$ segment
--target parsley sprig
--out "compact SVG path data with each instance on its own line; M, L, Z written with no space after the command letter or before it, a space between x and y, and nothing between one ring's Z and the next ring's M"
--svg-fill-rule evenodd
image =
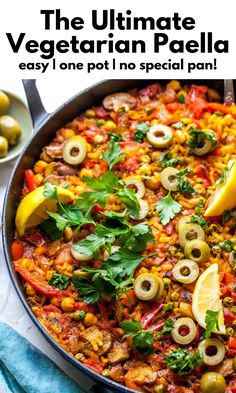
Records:
M211 337L211 333L212 333L215 327L219 330L219 312L221 311L217 311L207 310L205 320L206 326L205 335L204 333L204 338L208 338Z
M195 190L192 186L190 182L185 179L185 176L190 173L191 173L191 170L189 168L185 168L184 170L177 173L176 173L175 177L176 175L179 179L178 188L177 186L178 191L183 193L187 195L196 195L197 192Z
M57 273L54 273L49 281L49 284L53 286L57 287L62 290L66 289L70 283L71 279L71 278L65 275Z
M203 359L199 351L191 352L189 350L180 348L172 351L168 353L165 359L168 368L173 370L179 376L191 374L194 369L199 365L203 364Z
M196 130L198 129L191 128L189 134L190 134L190 138L188 139L187 144L190 148L201 148L205 140L206 141L207 140L211 142L211 145L212 149L216 146L218 141L217 140L215 133L212 131Z
M149 122L139 122L136 127L136 130L134 134L134 139L135 141L140 143L144 141L143 140L150 128Z
M108 143L108 150L102 153L103 158L107 161L108 164L110 169L125 157L118 143L113 139L109 142Z
M163 169L167 167L174 167L182 160L178 157L174 157L173 159L171 152L166 152L165 154L161 155L158 157L158 161Z
M156 203L156 210L159 214L160 219L162 224L165 225L169 223L171 219L173 219L176 214L179 213L182 207L179 203L174 200L171 195L171 194L170 190L169 193L163 198Z
M154 336L153 332L143 330L142 325L138 322L134 320L132 321L124 321L120 323L120 327L124 330L126 334L124 335L122 339L124 339L127 337L131 336L132 338L132 346L137 349L137 350L146 354L148 354L152 353L153 349L154 340Z

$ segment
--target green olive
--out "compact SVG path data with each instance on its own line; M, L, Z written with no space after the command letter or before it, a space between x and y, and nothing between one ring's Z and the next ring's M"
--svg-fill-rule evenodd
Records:
M147 139L150 144L157 148L164 148L168 146L172 141L173 137L173 133L170 127L163 125L159 124L155 124L157 125L152 126L148 132L147 135Z
M163 282L160 278L155 275L151 273L144 273L142 274L141 274L135 279L134 284L134 290L135 294L139 299L147 301L155 300L161 296L164 286Z
M177 225L177 227L178 233L182 227L187 224L191 222L191 216L189 215L187 216L185 216L179 219Z
M18 122L10 116L6 115L0 117L0 135L4 137L8 140L9 145L14 145L16 144L18 139L21 135L22 134L22 130Z
M197 330L196 326L194 322L191 318L187 317L182 317L184 318L180 318L175 321L174 326L174 327L171 332L172 337L175 342L182 345L186 345L192 342L196 336L197 332ZM182 329L187 330L186 334L183 334L183 332L181 332Z
M192 240L187 243L184 249L185 256L190 259L198 263L206 262L209 258L210 254L210 249L207 243L206 242L201 240L195 239L196 240Z
M7 139L1 136L0 137L0 158L4 158L7 154L8 152L8 143Z
M178 177L176 177L176 174L180 172L176 169L172 167L166 167L161 173L161 182L163 186L166 190L175 191L176 191L178 187L179 181Z
M189 259L184 259L180 261L173 267L172 272L174 279L182 283L187 284L193 283L198 278L199 274L199 267L197 263Z
M0 116L5 115L3 114L7 113L8 109L9 109L10 101L7 95L2 91L0 91Z
M213 131L211 130L203 130L206 135L206 138L201 141L202 145L201 147L196 147L191 149L194 155L200 156L204 155L208 153L215 147L216 143L215 144L211 136L215 135ZM216 141L216 136L214 140ZM207 139L208 138L210 139Z
M232 363L232 367L235 373L236 371L236 356L234 356Z
M223 343L218 339L214 338L210 338L208 339L202 340L198 346L199 352L202 354L204 363L209 366L213 366L217 365L222 362L225 356L225 347ZM212 349L213 354L209 354L209 349Z
M85 158L87 153L87 144L86 140L82 137L78 135L77 135L68 139L66 143L63 148L63 160L67 163L71 165L77 165L81 163Z
M208 372L202 376L200 383L200 388L202 392L203 393L224 393L226 388L226 385L224 377L220 374L215 372Z
M190 223L181 227L181 228L179 231L179 241L181 246L184 247L189 241L194 240L204 240L205 238L205 234L201 226L197 224L191 223Z

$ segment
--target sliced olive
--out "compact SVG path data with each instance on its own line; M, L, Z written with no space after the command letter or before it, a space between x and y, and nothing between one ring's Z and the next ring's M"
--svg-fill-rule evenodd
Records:
M71 165L77 165L81 163L85 158L87 153L87 143L85 139L82 137L77 135L68 139L66 143L63 148L63 158L65 162Z
M179 171L176 169L172 167L166 167L161 173L161 182L163 186L166 190L175 191L176 191L179 183L179 180L177 176L176 178L176 175Z
M103 106L108 110L113 110L118 111L123 107L127 108L129 111L129 108L133 108L136 104L136 98L131 95L132 94L126 93L121 92L119 93L115 93L108 96L103 100Z
M173 330L171 332L172 337L176 343L183 345L186 345L192 342L195 338L197 333L197 329L195 324L193 320L191 318L185 317L184 318L180 318L176 321L175 321Z
M199 274L199 267L197 263L189 259L184 259L180 261L173 267L172 272L174 279L182 283L187 284L193 283L198 278Z
M215 136L213 140L214 132L211 130L203 130L206 136L206 138L201 141L201 144L203 144L199 147L195 147L191 149L194 154L198 156L200 156L204 155L208 153L215 147L216 143L213 142L216 141L216 137ZM209 140L208 138L209 135Z
M204 363L210 366L214 366L219 364L220 363L221 363L224 358L225 354L225 347L223 343L218 339L214 338L209 338L209 339L202 340L198 346L199 352L202 354Z
M5 138L1 136L0 137L0 158L4 158L7 155L8 151L8 140Z
M2 91L0 91L0 116L1 116L7 113L8 109L9 109L10 101L7 95Z
M187 224L191 222L191 216L189 215L187 216L185 216L179 219L177 225L177 227L178 233L182 227Z
M123 180L127 187L128 186L133 186L135 189L135 194L138 199L140 199L144 196L145 192L145 187L142 181L140 176L131 176Z
M142 274L141 274L135 279L134 284L134 290L135 294L139 299L148 301L156 299L161 296L164 286L163 282L160 278L155 275L151 273L144 273Z
M6 115L0 117L0 135L4 137L8 140L9 145L15 145L17 142L22 133L22 130L19 124L15 119L10 116Z
M142 199L139 199L139 202L140 208L138 217L134 217L133 215L130 215L131 218L135 220L141 220L145 218L148 213L149 209L149 206L147 202Z
M206 262L209 258L210 254L210 249L208 245L205 241L199 240L195 239L197 240L192 240L188 242L187 243L184 249L184 253L186 257L198 263Z
M181 246L184 247L189 241L194 240L204 240L205 238L205 234L201 226L197 224L191 223L190 223L181 227L181 228L179 231L179 241Z
M172 141L173 137L173 133L170 127L164 125L158 124L151 127L147 134L147 139L150 144L157 148L164 148L168 146Z

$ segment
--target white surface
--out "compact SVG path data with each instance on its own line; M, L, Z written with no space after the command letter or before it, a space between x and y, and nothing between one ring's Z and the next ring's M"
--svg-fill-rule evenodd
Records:
M53 349L51 347L33 324L23 307L10 280L4 259L2 247L2 241L0 237L0 319L9 324L58 364L66 373L72 377L83 387L87 390L92 386L91 380L66 361ZM14 161L12 163L0 166L0 211L2 211L2 207L6 186L9 180L14 165ZM6 82L0 78L0 89L5 89L11 91L25 99L23 87L20 80L14 80L8 81ZM49 95L48 100L51 98L50 107L50 111L54 109L63 102L62 92L60 87L60 94L55 94L55 85L51 92L53 91L53 95ZM76 93L73 84L71 87L71 94L70 93L70 86L67 85L65 100L70 96ZM46 96L48 85L44 84L44 86L40 86L40 92L42 93L42 97ZM81 89L87 87L80 84ZM57 100L53 101L53 97L57 97ZM61 99L60 103L58 99L58 95Z

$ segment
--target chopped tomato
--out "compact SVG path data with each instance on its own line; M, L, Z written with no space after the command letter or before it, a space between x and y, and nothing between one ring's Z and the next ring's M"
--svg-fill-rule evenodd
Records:
M34 172L30 169L25 171L25 180L27 185L30 192L36 189L37 187L37 186L34 179Z
M189 108L189 109L193 114L196 119L200 119L203 113L203 111L208 109L208 103L204 100L206 91L207 93L208 88L204 86L200 86L192 85L192 86L185 101Z
M229 337L228 342L227 344L230 349L236 350L236 338L234 337Z
M195 98L205 98L205 93L207 92L208 88L206 86L202 86L192 85L186 98L185 102L188 104L193 102L197 99Z
M122 169L127 173L136 171L139 168L140 158L136 156L131 157L127 158L122 166Z
M103 370L103 366L100 362L98 363L94 362L90 359L85 359L84 361L83 359L83 364L84 364L89 368L96 372L96 373L101 374Z
M23 265L22 263L22 259L18 259L20 260L14 262L15 268L18 273L22 276L24 280L30 284L34 289L40 293L50 297L62 296L66 296L66 292L64 292L59 289L48 284L48 283L44 278L33 272L29 272Z
M184 109L184 104L178 103L174 102L176 103L170 103L166 105L167 108L170 113L174 113L175 111L179 111ZM180 117L176 115L172 117L172 119L179 118L179 120L175 120L170 123L168 123L169 124L174 123L178 121L180 121ZM166 121L165 120L165 124L167 124Z
M167 235L169 236L173 235L174 231L175 231L175 227L173 223L171 222L169 223L166 225L165 225L164 229Z
M227 285L236 281L236 279L234 275L227 272L225 272L224 279L225 284Z
M102 118L102 119L107 117L109 114L102 106L101 107L95 108L95 114L98 118Z
M24 253L24 243L18 241L14 241L12 245L12 252L13 258L15 261L21 258L22 258L22 257Z
M150 310L145 313L141 319L141 324L143 329L147 328L147 327L153 320L163 308L165 306L162 304L157 303L157 304L153 306Z
M233 321L235 321L236 319L236 317L228 308L224 307L224 317L225 325L227 326L231 326Z
M157 97L155 96L160 93L161 87L159 83L155 83L157 84L153 84L148 86L147 87L140 90L140 94L143 96L149 96L151 98Z
M179 115L175 115L173 116L168 119L164 121L165 125L170 125L174 123L180 122L181 118Z
M196 171L197 176L201 178L204 182L205 186L207 186L211 185L211 180L209 174L209 172L207 168L204 164L198 164L197 167L197 173Z
M134 292L134 290L130 290L129 292L128 290L127 296L124 297L121 301L122 304L129 308L133 307L138 302L138 298L136 296Z

